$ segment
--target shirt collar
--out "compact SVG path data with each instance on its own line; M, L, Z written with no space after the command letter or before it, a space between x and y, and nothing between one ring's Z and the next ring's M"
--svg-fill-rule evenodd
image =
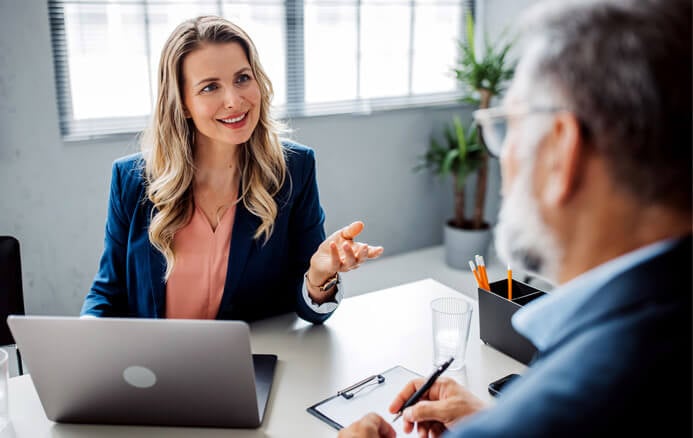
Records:
M512 318L512 324L514 328L528 339L540 350L546 349L554 342L553 335L568 322L576 310L589 301L596 292L610 280L625 271L672 248L678 239L667 239L646 246L630 252L604 263L576 277L570 281L556 288L546 295L531 302L514 314Z

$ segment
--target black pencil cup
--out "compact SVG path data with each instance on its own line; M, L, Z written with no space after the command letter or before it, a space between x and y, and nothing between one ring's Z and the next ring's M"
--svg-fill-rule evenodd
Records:
M490 283L490 291L478 287L478 296L480 331L480 337L483 342L501 352L527 365L532 359L537 349L530 341L515 330L511 323L512 315L522 307L533 300L547 293L522 282L512 280L512 300L507 299L508 286L507 279L504 279Z

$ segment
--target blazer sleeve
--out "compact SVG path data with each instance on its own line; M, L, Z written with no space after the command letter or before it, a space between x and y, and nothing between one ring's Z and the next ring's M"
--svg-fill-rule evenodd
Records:
M319 313L310 307L303 296L303 280L310 264L310 259L326 236L324 228L325 214L319 200L319 194L317 182L315 152L311 149L307 149L303 160L302 173L303 177L301 187L294 187L299 191L294 204L292 214L292 247L291 276L297 286L296 295L296 307L298 316L305 320L315 324L321 324L330 317L334 311L326 313Z
M99 263L99 267L94 279L90 290L86 296L81 311L81 315L104 316L122 316L128 314L126 279L126 258L128 237L129 221L123 208L122 195L122 176L117 162L113 162L112 171L103 252Z

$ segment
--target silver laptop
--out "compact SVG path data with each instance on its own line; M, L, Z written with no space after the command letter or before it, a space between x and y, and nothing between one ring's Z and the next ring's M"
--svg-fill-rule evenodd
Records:
M56 422L73 423L224 427L229 428L256 428L262 423L273 380L277 355L251 355L248 324L238 321L181 320L118 318L93 318L9 315L8 323L48 418Z

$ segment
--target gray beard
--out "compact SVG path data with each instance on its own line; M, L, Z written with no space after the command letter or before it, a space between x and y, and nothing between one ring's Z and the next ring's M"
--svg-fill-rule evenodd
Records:
M541 218L537 202L532 193L533 162L525 164L519 173L507 197L503 199L499 214L499 220L495 230L495 248L500 259L512 268L527 272L544 278L550 282L556 283L562 253L553 234Z

